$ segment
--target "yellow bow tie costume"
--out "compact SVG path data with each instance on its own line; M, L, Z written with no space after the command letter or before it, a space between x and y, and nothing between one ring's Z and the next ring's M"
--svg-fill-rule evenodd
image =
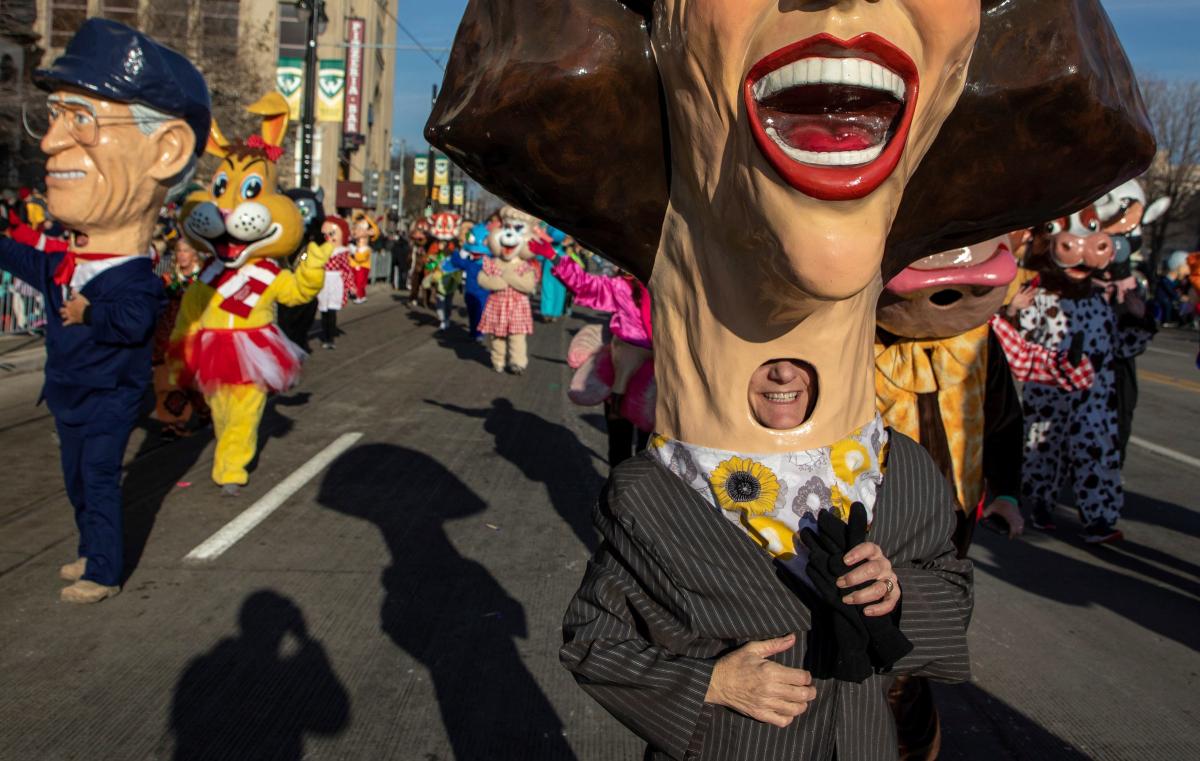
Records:
M984 434L985 415L983 403L986 387L989 326L985 324L958 336L939 340L902 339L888 347L876 341L876 385L877 407L888 426L924 444L936 433L927 430L922 437L922 424L928 426L936 423L929 414L922 415L920 395L936 395L936 405L944 431L957 496L963 511L973 510L983 495L982 446L967 446L972 441L979 442Z

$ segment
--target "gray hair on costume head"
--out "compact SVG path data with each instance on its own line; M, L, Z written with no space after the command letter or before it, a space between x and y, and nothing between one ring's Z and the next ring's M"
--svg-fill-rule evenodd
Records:
M151 136L166 122L180 118L165 113L151 107L137 103L129 103L129 109L140 131L147 136ZM165 202L169 202L184 193L191 182L197 170L197 158L193 153L184 169L167 181L169 188Z

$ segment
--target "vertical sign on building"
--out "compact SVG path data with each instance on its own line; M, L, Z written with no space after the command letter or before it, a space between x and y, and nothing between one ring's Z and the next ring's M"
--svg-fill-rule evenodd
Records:
M429 178L428 173L429 167L427 157L414 157L414 164L413 184L418 187L425 187L428 183Z
M448 158L444 157L437 157L434 162L434 184L440 186L448 185L450 181L450 162Z
M345 100L343 124L343 132L348 135L363 134L362 96L364 67L363 46L365 42L365 19L356 17L347 19L347 43L345 85Z
M455 183L452 192L453 200L452 205L458 207L463 207L465 200L465 185L461 183Z

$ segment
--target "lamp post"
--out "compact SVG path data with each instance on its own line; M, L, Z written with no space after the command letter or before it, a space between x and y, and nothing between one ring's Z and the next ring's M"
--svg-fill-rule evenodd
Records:
M328 22L324 6L324 0L296 0L296 5L299 16L306 26L306 45L303 83L304 87L301 120L302 124L301 141L301 173L300 184L302 188L313 189L313 160L315 121L315 107L318 61L317 39L324 32Z

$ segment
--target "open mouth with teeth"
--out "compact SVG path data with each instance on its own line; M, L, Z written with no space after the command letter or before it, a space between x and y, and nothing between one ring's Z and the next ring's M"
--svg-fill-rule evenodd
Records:
M275 240L281 232L279 224L272 224L264 236L251 241L240 240L227 233L223 234L217 238L209 239L208 243L214 255L225 264L235 263L249 254Z
M915 112L919 81L916 65L906 53L876 34L866 33L846 42L828 34L815 35L771 54L753 66L745 81L744 96L755 141L770 164L791 186L820 200L852 200L868 196L890 176L900 161Z
M47 180L64 181L80 180L86 178L86 173L78 170L57 170L55 171L47 171L46 176Z

